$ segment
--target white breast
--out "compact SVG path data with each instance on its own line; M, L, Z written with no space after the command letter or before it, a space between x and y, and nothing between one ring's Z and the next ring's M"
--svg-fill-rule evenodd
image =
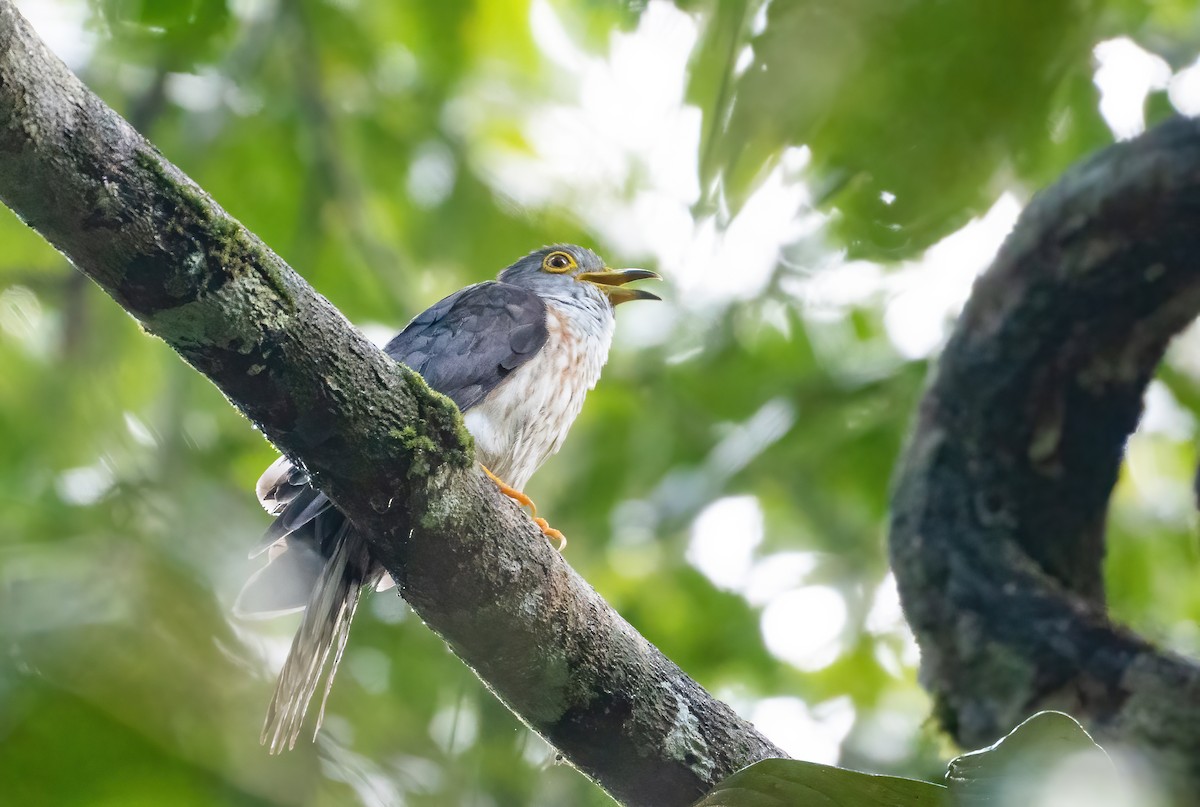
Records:
M596 385L611 345L614 322L610 305L577 309L547 299L547 341L537 355L518 368L482 401L465 414L464 421L475 440L478 460L511 486L520 491L543 462L559 450L574 420L580 412L587 392Z

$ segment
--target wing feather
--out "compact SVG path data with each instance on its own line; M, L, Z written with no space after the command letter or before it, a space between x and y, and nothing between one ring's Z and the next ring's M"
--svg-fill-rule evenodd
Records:
M464 412L478 403L514 370L533 357L544 345L548 335L545 304L534 292L509 284L489 281L468 287L444 299L413 320L385 349L389 355L420 373L432 388L451 398Z

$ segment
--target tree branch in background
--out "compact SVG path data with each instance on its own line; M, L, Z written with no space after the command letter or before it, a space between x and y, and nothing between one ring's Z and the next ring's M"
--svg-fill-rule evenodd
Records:
M521 719L547 739L569 762L626 804L688 805L723 778L755 760L784 754L723 704L713 699L623 620L549 546L533 523L476 470L470 438L455 407L368 342L331 305L156 151L48 52L9 0L0 0L0 198L142 323L216 384L278 447L304 462L319 484L370 538L374 549L414 609Z
M1132 142L1115 145L1072 170L1029 205L991 268L980 280L933 375L898 474L892 501L891 554L907 616L922 648L922 679L936 697L940 722L967 748L990 743L1037 709L1060 708L1085 720L1101 741L1136 746L1193 795L1200 786L1200 666L1155 647L1111 622L1106 615L1102 569L1106 509L1128 439L1139 419L1142 395L1169 341L1200 312L1200 123L1176 118Z

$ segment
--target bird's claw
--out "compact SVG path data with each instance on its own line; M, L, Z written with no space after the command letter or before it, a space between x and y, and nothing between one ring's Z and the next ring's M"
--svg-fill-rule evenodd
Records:
M547 538L557 544L557 548L560 552L567 546L567 540L562 532L550 526L547 520L537 515L537 508L534 502L525 494L507 484L485 466L481 464L480 467L488 478L496 484L502 494L512 499L522 506L530 508L532 518Z
M558 543L556 549L561 553L567 545L567 540L564 534L557 529L550 526L545 518L539 517L535 515L533 519L547 538Z

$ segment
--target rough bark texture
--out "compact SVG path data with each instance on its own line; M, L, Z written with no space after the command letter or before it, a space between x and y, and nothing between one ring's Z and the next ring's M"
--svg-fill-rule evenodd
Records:
M1200 786L1200 666L1163 651L1109 621L1105 613L1102 568L1106 509L1128 436L1137 425L1143 393L1169 340L1200 312L1200 123L1176 118L1134 141L1111 147L1071 171L1027 208L990 270L980 280L932 377L896 479L890 549L906 613L922 648L922 679L935 695L940 721L966 748L988 744L1036 709L1061 708L1086 720L1102 740L1136 746L1193 795Z
M277 447L304 462L320 485L364 532L416 611L517 715L558 749L565 759L625 804L688 805L723 778L751 762L783 753L695 683L621 619L549 546L532 522L475 469L470 439L454 406L369 343L327 302L89 91L43 46L8 0L0 0L0 198L142 323L212 381Z

